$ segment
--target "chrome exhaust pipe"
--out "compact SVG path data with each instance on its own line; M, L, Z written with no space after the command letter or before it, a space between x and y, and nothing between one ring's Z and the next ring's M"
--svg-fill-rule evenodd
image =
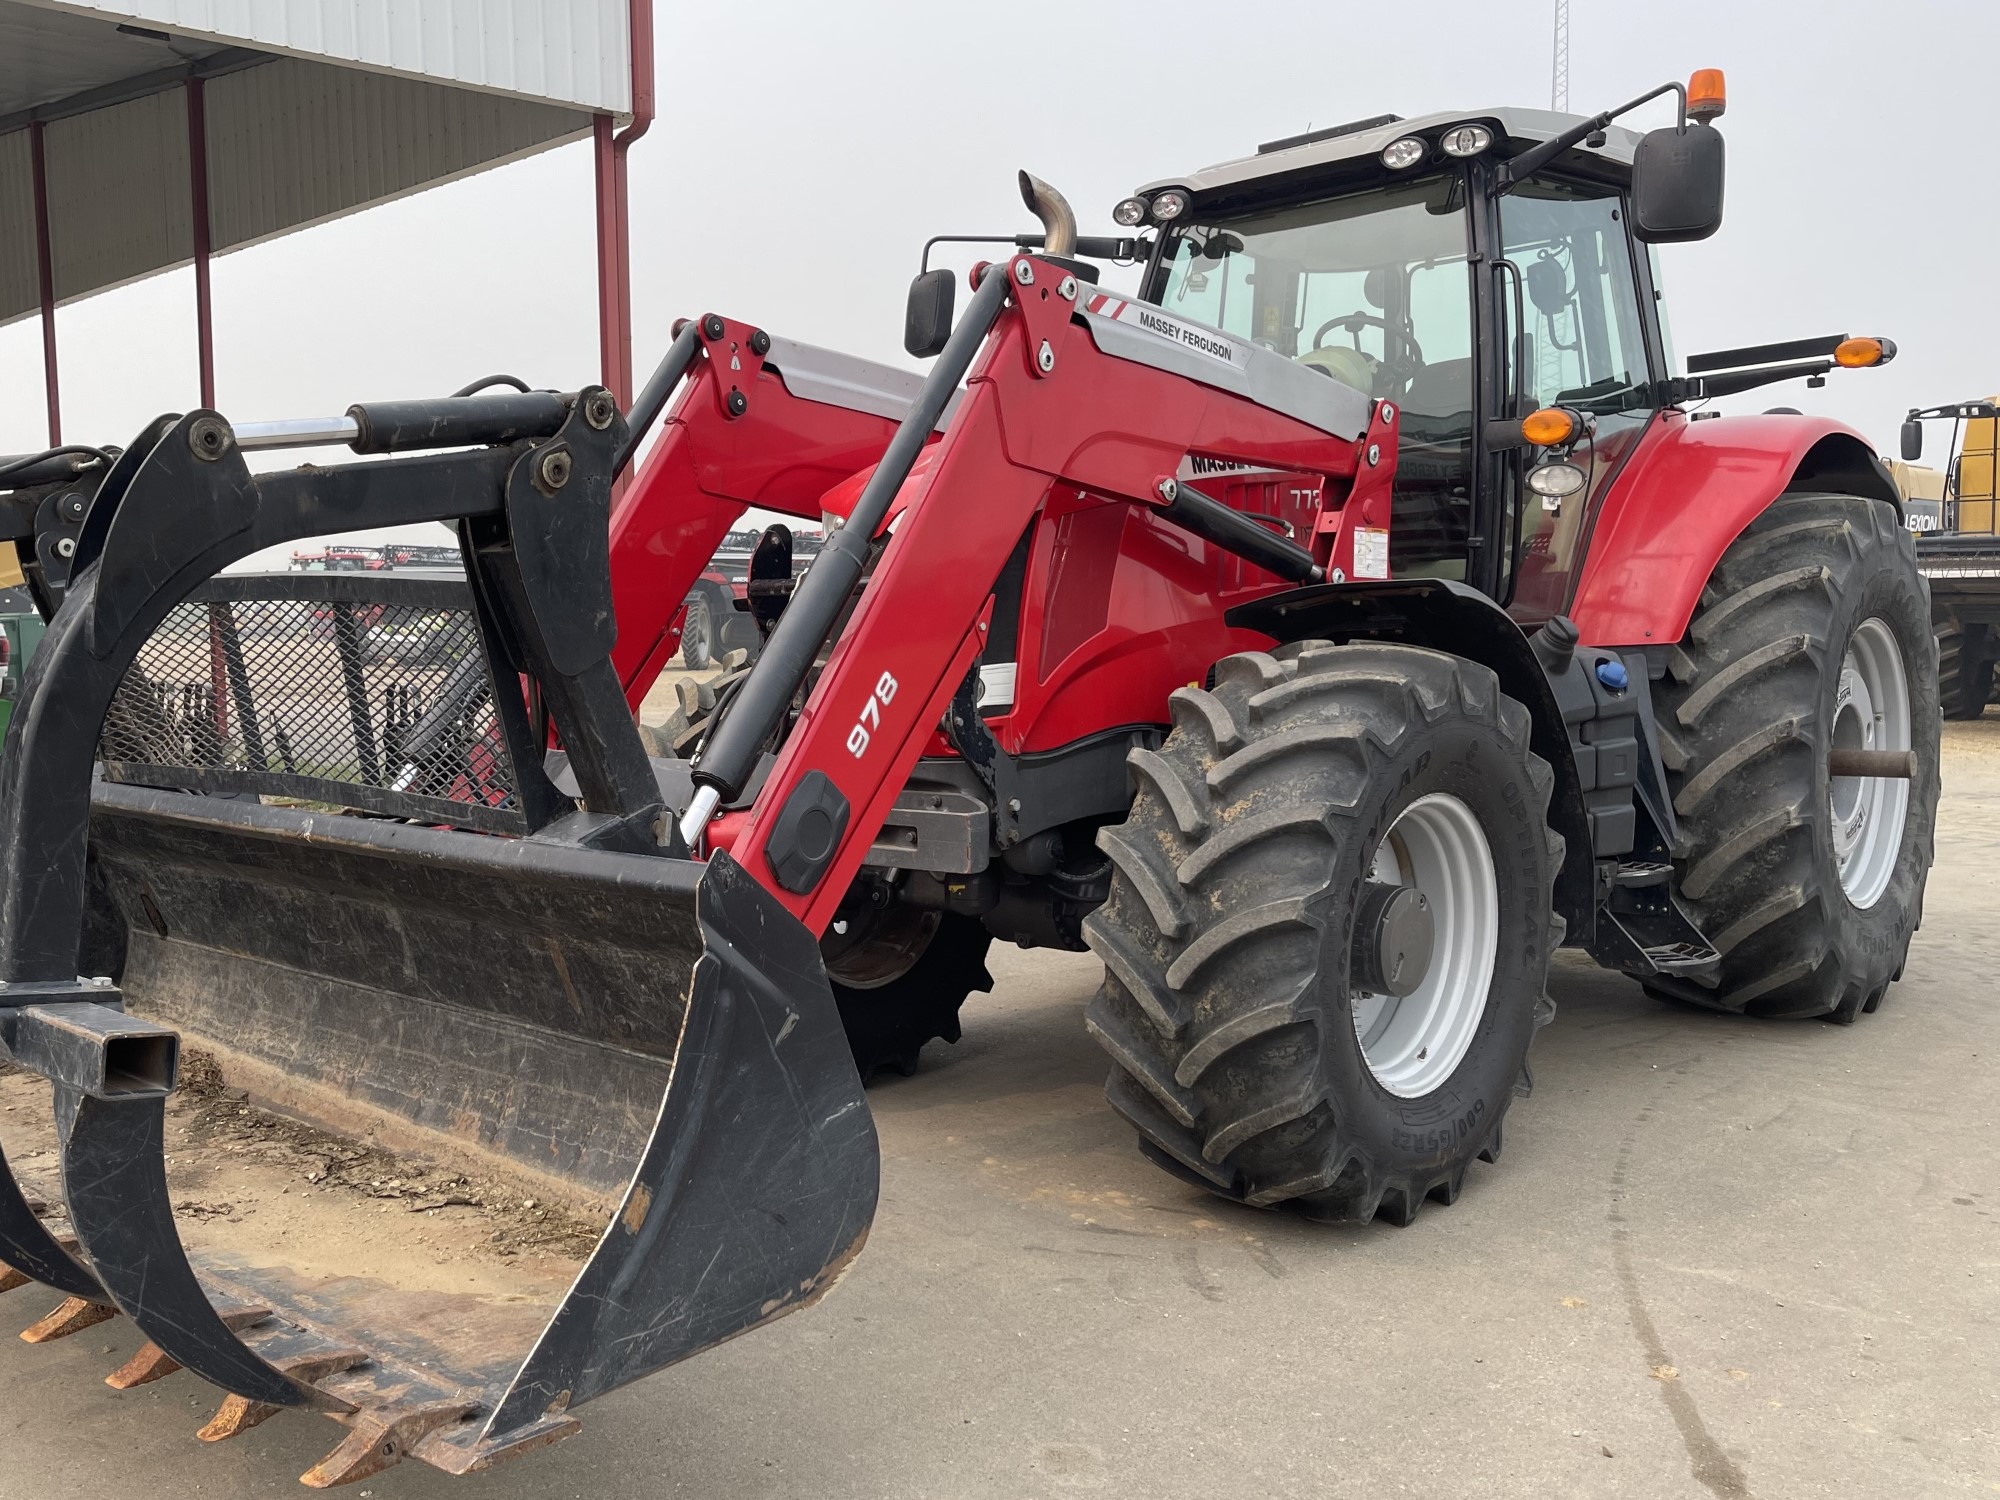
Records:
M1050 255L1067 257L1075 254L1077 241L1077 222L1073 209L1061 193L1048 183L1023 170L1017 175L1023 201L1043 225L1045 237L1044 251Z

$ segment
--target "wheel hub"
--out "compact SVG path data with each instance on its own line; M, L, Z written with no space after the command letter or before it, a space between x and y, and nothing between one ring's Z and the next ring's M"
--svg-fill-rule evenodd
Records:
M1368 882L1357 913L1353 979L1358 988L1400 999L1414 993L1427 975L1433 958L1435 927L1427 897L1414 886Z
M1830 739L1831 748L1902 751L1912 749L1912 715L1904 657L1887 623L1872 616L1858 626L1845 654L1837 689ZM1833 850L1841 884L1853 906L1865 910L1882 897L1900 856L1909 798L1909 782L1887 778L1828 777L1828 794Z
M1415 800L1396 820L1378 848L1356 917L1350 968L1353 1022L1368 1066L1379 1085L1401 1098L1427 1095L1451 1076L1468 1049L1483 1017L1498 949L1499 887L1490 847L1476 814L1457 796L1435 792Z

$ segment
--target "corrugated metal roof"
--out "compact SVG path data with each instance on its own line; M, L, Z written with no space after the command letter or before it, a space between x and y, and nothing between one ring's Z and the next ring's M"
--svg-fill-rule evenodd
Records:
M35 307L38 298L35 253L31 166L28 133L24 130L0 136L0 321L18 315L18 309Z
M54 287L59 302L79 297L191 259L193 248L189 201L189 163L185 101L179 92L154 95L48 124L46 132L47 185ZM29 261L29 293L33 305L33 262Z
M179 62L224 50L222 43L182 41L177 43L121 32L98 17L75 15L16 0L0 0L0 117L70 97Z
M600 112L624 114L631 110L631 65L628 0L282 0L114 0L97 4L28 0L29 4L159 29L181 35L432 80Z
M593 115L629 110L631 0L111 0L0 0L0 325L38 309L30 122L44 131L54 291L64 302L190 262L193 254L187 80L203 78L212 250L219 252L270 238L588 135Z
M516 159L589 134L592 116L585 112L438 84L286 57L209 78L204 86L209 168L211 246L217 252L239 248ZM57 300L62 303L185 264L193 255L186 93L178 86L123 102L53 119L44 125L52 259ZM32 314L38 306L29 130L0 132L0 325Z
M377 74L284 59L213 80L206 86L212 245L218 251L235 248L497 165L589 133L591 116L576 111Z

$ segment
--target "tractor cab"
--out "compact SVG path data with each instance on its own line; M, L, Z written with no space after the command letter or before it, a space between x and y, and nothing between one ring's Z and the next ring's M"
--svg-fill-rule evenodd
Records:
M1465 580L1532 621L1561 611L1578 558L1582 518L1656 411L1678 399L1649 240L1700 237L1720 223L1721 141L1706 124L1722 111L1718 78L1677 126L1647 136L1596 120L1520 108L1367 120L1264 144L1255 155L1149 185L1114 210L1121 225L1157 228L1141 298L1281 354L1402 412L1390 545L1391 575ZM1568 441L1543 448L1523 441L1520 419L1547 407L1570 414ZM1640 228L1634 200L1646 193L1661 224L1653 233ZM1560 471L1530 481L1544 464Z

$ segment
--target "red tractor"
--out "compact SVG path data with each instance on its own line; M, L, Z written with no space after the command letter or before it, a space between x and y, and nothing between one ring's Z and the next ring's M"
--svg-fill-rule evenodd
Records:
M953 1037L992 940L1094 951L1106 970L1087 1023L1110 1057L1109 1097L1162 1167L1222 1197L1333 1220L1406 1222L1499 1154L1559 946L1577 946L1666 999L1763 1016L1856 1019L1901 974L1931 857L1940 721L1930 609L1893 483L1860 435L1803 415L1705 418L1700 400L1891 357L1887 341L1827 337L1670 363L1649 245L1711 235L1722 215L1721 79L1701 74L1592 119L1505 109L1334 127L1141 190L1113 213L1131 239L1082 241L1059 194L1023 176L1044 234L976 275L955 329L947 272L912 287L907 345L937 362L924 379L808 348L713 314L688 323L629 414L598 388L357 406L322 434L371 454L456 444L464 451L252 476L238 450L298 443L304 423L234 427L212 412L159 420L109 466L0 765L0 998L11 1056L57 1080L73 1256L0 1173L0 1257L23 1274L127 1312L170 1358L250 1401L328 1410L356 1433L316 1474L351 1477L392 1449L461 1472L567 1434L586 1399L819 1297L860 1246L876 1202L877 1152L858 1076ZM190 1263L176 1242L157 1126L182 1030L324 1121L354 1109L617 1194L602 1242L531 1347L444 1353L334 1306L238 1263ZM459 525L469 581L287 577L273 598L378 599L457 623L470 647L385 750L370 705L398 687L355 651L259 655L236 622L257 581L218 575L235 557L322 531L442 519ZM631 714L676 648L674 619L716 547L750 507L838 525L803 578L759 577L771 627L757 665L722 696L690 759L648 758ZM199 611L185 670L226 681L238 729L187 768L142 763L120 735L127 673L177 609ZM492 746L479 800L428 791L439 744ZM319 745L303 792L260 748L274 712ZM1672 92L1680 118L1639 136L1613 117ZM1094 256L1144 259L1136 294L1101 291ZM664 411L664 436L613 510L612 481ZM367 809L365 818L211 794L248 789Z

